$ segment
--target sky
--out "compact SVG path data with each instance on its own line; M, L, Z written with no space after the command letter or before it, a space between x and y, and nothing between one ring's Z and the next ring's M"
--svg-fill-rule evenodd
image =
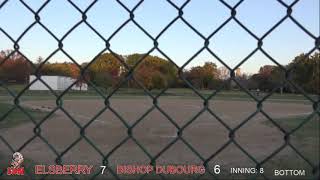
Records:
M264 39L262 47L281 64L287 64L296 56L304 52L309 52L314 46L315 42L289 19L284 22ZM257 41L252 37L233 20L232 20L210 39L209 48L228 65L233 68L257 47ZM286 14L286 8L275 0L244 0L237 8L236 18L260 38ZM204 41L185 24L179 19L159 37L158 41L160 49L178 65L181 66L203 47ZM230 10L218 0L191 0L183 10L183 17L202 34L207 37L226 20L230 17ZM155 38L165 26L178 15L178 11L165 0L145 0L134 12L136 21ZM87 13L87 22L93 26L99 33L107 39L119 26L129 18L128 12L114 0L99 0ZM105 48L105 43L84 23L79 26L68 36L63 41L63 49L71 55L78 63L87 62L93 59L95 55ZM62 0L52 0L40 12L40 21L60 39L73 26L81 20L81 15L69 2ZM153 46L153 41L136 26L131 21L110 40L111 48L114 52L124 55L135 53L147 53ZM34 22L34 16L19 0L9 0L0 10L0 27L10 35L13 39L17 39L28 26ZM34 61L40 56L46 59L58 46L58 42L47 33L40 25L36 24L19 40L20 50L30 60ZM316 37L320 37L319 11L320 5L319 0L301 0L293 6L292 16ZM250 74L258 71L261 66L273 63L259 51L240 67L242 71ZM222 66L212 55L205 50L189 63L186 68L204 64L207 60ZM7 49L13 49L13 43L0 31L0 50ZM58 52L48 62L71 62L62 52ZM35 12L45 1L43 0L24 0ZM83 11L93 1L85 0L73 0ZM138 0L121 0L130 9L134 7ZM178 7L186 1L182 0L172 0ZM224 0L232 6L236 4L238 0ZM150 54L163 57L159 52L155 51ZM294 0L282 0L289 4ZM0 0L1 4L5 0Z

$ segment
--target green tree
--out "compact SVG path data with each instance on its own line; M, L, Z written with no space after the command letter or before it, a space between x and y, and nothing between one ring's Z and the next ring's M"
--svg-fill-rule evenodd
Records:
M117 81L119 78L121 68L121 64L119 60L113 54L109 53L106 53L101 55L88 67L89 75L90 73L90 78L94 84L106 88L113 86L117 83ZM122 58L122 56L118 55L116 55L120 58Z
M290 70L290 75L289 77L294 84L303 88L306 92L313 93L319 93L320 89L319 87L320 81L319 79L320 75L319 70L320 72L320 53L314 53L314 54L307 56L305 54L301 54L295 57L292 62L284 66L286 69L284 70L277 66L272 66L268 65L261 67L259 73L253 75L250 79L250 87L252 88L253 86L262 90L270 90L281 85L280 91L288 92L292 93L297 91L291 84L286 81L286 71L287 70Z
M291 70L292 68L292 78L295 83L300 86L306 91L311 93L315 93L319 92L319 69L320 57L320 53L314 53L313 55L307 56L305 54L301 54L298 56L288 65Z
M156 56L147 55L136 67L134 70L134 74L135 78L139 80L146 88L151 89L155 88L157 89L161 89L171 85L171 86L175 84L178 78L177 77L177 68L170 62L166 60ZM139 60L146 55L143 54L134 54L126 56L126 62L130 68L134 67ZM128 84L131 88L134 84L134 83L131 79ZM123 73L125 74L128 72L126 71Z
M194 86L201 89L215 88L216 87L212 87L216 82L218 78L218 70L216 64L215 64L211 62L206 62L203 66L199 66L193 67L187 72L186 71L187 80L191 81Z

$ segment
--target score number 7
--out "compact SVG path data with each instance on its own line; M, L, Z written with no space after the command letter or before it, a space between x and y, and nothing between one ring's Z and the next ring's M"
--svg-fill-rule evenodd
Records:
M101 169L102 167L101 174L103 175L105 171L106 167L107 166L100 166Z

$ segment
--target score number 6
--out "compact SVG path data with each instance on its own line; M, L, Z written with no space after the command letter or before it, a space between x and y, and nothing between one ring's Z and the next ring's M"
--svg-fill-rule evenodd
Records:
M220 174L221 170L220 169L220 165L215 165L213 170L215 174Z

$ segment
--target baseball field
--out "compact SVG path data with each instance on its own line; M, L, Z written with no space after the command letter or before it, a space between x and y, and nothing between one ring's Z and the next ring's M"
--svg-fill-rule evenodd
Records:
M0 134L10 145L15 150L23 146L21 152L30 164L55 164L59 154L62 164L92 164L96 172L101 171L100 166L104 160L103 156L107 157L108 167L116 172L116 165L149 165L152 159L159 165L182 164L202 165L205 160L208 164L207 172L214 174L213 170L215 165L221 166L221 172L215 177L247 177L252 175L244 175L230 174L230 168L239 167L256 167L256 162L262 162L261 166L264 170L264 176L273 177L274 169L305 169L307 176L301 177L307 179L313 176L311 166L302 158L305 158L313 164L319 162L319 115L313 111L312 105L298 96L296 98L284 95L279 98L271 98L263 103L259 110L256 102L247 98L242 98L240 93L237 98L232 93L210 100L205 107L202 99L186 96L165 96L158 98L156 103L149 97L136 95L114 96L107 101L97 96L87 96L83 98L76 96L65 97L62 107L58 109L55 98L34 95L27 97L20 104L34 119L41 131L36 126L24 113L17 109L2 122ZM0 140L1 167L5 167L12 154L12 150ZM9 99L4 99L0 109L4 112L8 111L12 105ZM289 144L282 148L285 144L284 135L280 128L291 134ZM108 172L96 177L112 177L112 173ZM211 174L207 173L202 178L212 178ZM304 157L299 156L296 151L302 153ZM153 178L161 176L147 175ZM167 177L175 177L172 175L163 175ZM257 174L258 179L264 177ZM36 131L41 137L35 136ZM279 129L274 123L280 125ZM299 129L294 129L303 124Z

